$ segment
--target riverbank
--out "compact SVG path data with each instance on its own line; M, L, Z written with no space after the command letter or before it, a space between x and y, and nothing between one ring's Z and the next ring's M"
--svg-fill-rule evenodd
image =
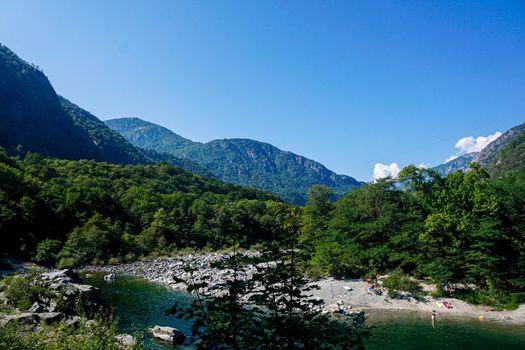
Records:
M320 311L334 313L365 311L369 313L396 313L407 312L428 314L429 319L432 312L436 312L438 318L463 318L479 320L481 322L493 321L525 325L525 305L521 305L517 310L509 311L493 311L488 307L473 305L454 298L433 298L428 296L421 300L410 298L392 299L385 294L378 295L367 290L363 280L339 280L328 278L314 282L319 288L311 291L312 297L324 301ZM173 278L187 280L191 277L195 283L205 282L209 285L202 289L202 293L215 294L219 292L213 288L232 276L232 270L222 269L215 266L233 253L206 253L182 255L177 257L132 262L124 264L104 266L86 266L81 271L96 271L108 273L124 273L139 276L149 281L180 290L185 290L185 284L176 282ZM238 278L250 279L256 271L256 266L247 264L238 274ZM257 257L257 252L248 251L243 253L247 259ZM452 307L447 309L442 302L448 303ZM193 276L187 270L187 266L193 270Z

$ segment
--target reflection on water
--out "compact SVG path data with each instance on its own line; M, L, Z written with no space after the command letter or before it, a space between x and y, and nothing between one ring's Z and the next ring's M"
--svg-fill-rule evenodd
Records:
M163 345L153 341L147 332L147 328L157 325L174 327L179 329L187 335L191 334L191 325L171 315L165 315L164 311L171 307L176 301L183 305L189 305L192 299L185 293L167 288L156 284L150 283L141 278L124 275L118 275L118 278L110 282L104 281L104 273L94 273L92 277L85 278L85 282L100 288L102 299L107 303L113 307L115 314L119 321L119 331L131 334L137 333L143 333L145 337L146 349L167 349Z
M373 327L373 335L370 340L367 348L373 350L394 349L456 349L460 350L481 349L525 349L525 326L513 326L492 322L475 320L455 319L440 319L438 314L433 328L430 315L418 315L401 313L396 318L396 314L369 314L369 321Z
M432 349L440 350L447 349L469 350L490 349L521 350L525 349L525 327L513 326L485 321L456 319L440 319L438 314L433 328L430 315L419 315L400 313L375 314L368 313L369 321L373 327L373 334L366 347L371 350ZM115 314L120 320L120 331L128 333L145 332L146 338L146 349L153 350L167 349L160 344L153 341L146 332L147 328L156 325L176 327L186 334L190 334L191 328L189 324L172 316L165 316L163 312L177 302L188 306L191 302L190 297L185 293L176 291L151 283L136 277L121 275L112 283L106 283L103 278L103 274L96 273L92 278L86 278L86 282L100 288L104 300L114 307Z

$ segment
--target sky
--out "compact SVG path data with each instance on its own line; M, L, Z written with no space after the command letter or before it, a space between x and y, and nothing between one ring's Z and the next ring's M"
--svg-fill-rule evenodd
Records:
M377 176L392 174L408 164L435 166L450 158L478 148L509 128L525 121L525 1L333 1L235 1L221 0L199 1L104 1L55 1L0 0L0 41L24 59L41 67L57 92L103 120L120 117L137 117L162 125L191 140L203 142L221 138L249 138L265 142L321 162L331 170L368 181Z

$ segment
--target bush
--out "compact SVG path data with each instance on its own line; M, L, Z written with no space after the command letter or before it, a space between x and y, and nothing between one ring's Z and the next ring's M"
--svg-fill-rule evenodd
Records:
M0 327L0 349L19 350L138 350L143 348L138 340L136 346L121 346L115 338L117 327L117 322L109 315L102 313L96 315L94 320L88 322L87 318L82 318L80 327L76 330L70 327L66 327L62 324L49 327L43 327L35 332L18 332L15 326Z
M409 276L404 274L401 270L396 270L383 282L383 286L387 289L390 297L395 298L399 296L399 291L407 292L416 295L421 292L421 288L418 282L414 280Z
M4 278L4 288L5 296L12 305L22 310L26 310L30 308L34 302L45 297L48 297L49 292L39 275L41 273L37 270L31 270L25 275L19 275L9 276Z
M468 289L456 290L453 296L468 303L478 305L484 305L492 307L498 310L514 310L518 308L520 304L525 303L525 292L512 292L492 288L481 290Z
M59 254L62 248L62 242L56 240L50 239L46 239L42 241L37 245L37 252L34 258L34 260L36 263L48 266L55 265L58 259Z
M65 257L60 259L57 265L58 268L63 269L69 268L73 268L77 265L77 261L73 258L67 258Z

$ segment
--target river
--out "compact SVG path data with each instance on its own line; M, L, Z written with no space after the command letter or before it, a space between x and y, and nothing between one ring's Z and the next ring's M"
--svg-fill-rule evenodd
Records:
M373 350L422 349L447 349L468 350L491 349L520 350L525 349L525 326L513 326L492 322L487 322L458 319L437 320L434 328L428 317L423 317L413 314L395 314L389 313L375 314L371 313L368 320L373 327L373 334L367 343L367 349ZM119 318L119 331L132 334L137 332L144 334L146 350L166 350L165 346L153 340L147 333L147 328L156 325L160 325L176 327L186 334L190 334L190 324L173 316L165 315L164 311L178 301L182 306L191 304L191 299L186 293L170 289L163 286L148 282L141 278L127 275L120 275L113 283L109 284L103 280L103 273L96 273L90 278L86 278L85 282L100 288L103 300L114 308L115 315Z

